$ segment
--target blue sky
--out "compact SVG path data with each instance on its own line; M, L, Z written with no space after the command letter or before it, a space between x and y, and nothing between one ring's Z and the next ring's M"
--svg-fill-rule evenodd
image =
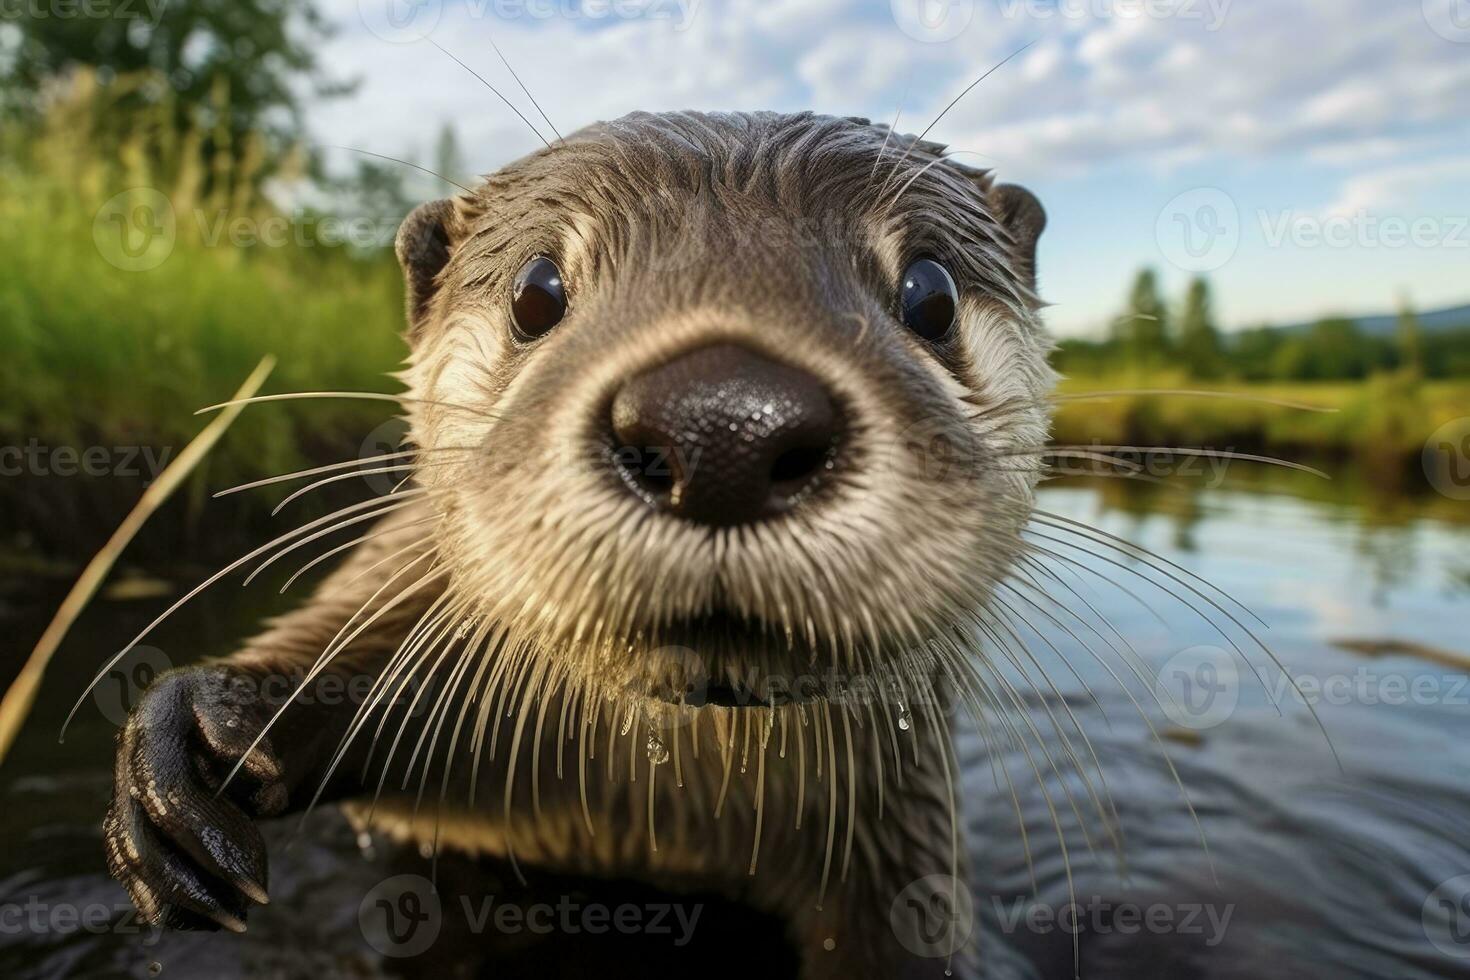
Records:
M1043 295L1054 304L1048 319L1059 335L1095 332L1116 311L1137 268L1152 264L1175 294L1196 270L1209 275L1226 328L1392 308L1402 294L1424 309L1470 300L1470 0L328 0L325 9L340 31L321 54L335 72L364 79L354 97L314 107L308 122L319 141L426 159L440 125L453 119L472 170L487 172L539 145L535 137L496 97L422 38L432 37L533 113L489 46L493 37L561 131L637 109L806 109L890 120L902 105L901 130L921 131L974 77L1028 43L1032 46L973 90L930 133L976 163L1037 191L1052 217L1040 257Z

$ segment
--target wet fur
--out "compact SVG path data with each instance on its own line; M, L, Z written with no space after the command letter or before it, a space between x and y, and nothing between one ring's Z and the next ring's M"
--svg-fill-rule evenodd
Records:
M220 665L167 678L149 697L191 705L194 716L240 711L256 732L276 713L229 702L228 676L305 669L378 677L389 712L289 708L262 739L243 776L253 795L238 804L248 817L302 808L321 790L365 819L383 778L374 825L404 838L571 872L641 879L669 889L716 890L782 917L803 959L803 977L943 977L947 961L913 956L897 941L888 910L905 885L930 874L965 876L947 721L952 704L988 696L975 674L991 597L1020 554L1048 424L1044 400L1052 384L1032 274L1041 215L1030 196L942 159L942 147L892 135L864 120L797 114L639 114L588 128L491 176L472 194L425 207L406 223L398 245L409 287L408 419L420 462L401 508L320 586L312 601ZM619 382L694 345L735 342L809 370L827 384L851 420L843 458L806 506L764 524L715 531L656 514L618 482L607 457L606 409ZM135 791L160 765L135 724L128 726L109 831L111 865L152 919L194 925L160 865L163 846L137 847L139 812L171 838L191 832L174 808ZM811 673L845 678L827 701L774 708L682 707L646 695L682 678L691 658L669 646L690 647L709 673L732 680ZM962 288L961 321L955 343L933 350L895 321L893 299L903 268L921 254L941 258ZM570 314L545 339L522 345L507 329L508 288L517 268L538 252L556 256L570 288ZM761 646L690 636L682 624L716 610L766 627ZM325 662L318 659L347 623L370 624ZM956 970L973 969L973 942L956 955ZM415 713L408 702L426 677L434 680ZM209 744L220 758L242 746Z

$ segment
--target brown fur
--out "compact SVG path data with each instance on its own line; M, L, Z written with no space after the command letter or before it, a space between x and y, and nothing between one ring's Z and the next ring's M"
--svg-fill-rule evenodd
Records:
M397 530L360 547L305 605L226 663L253 673L309 666L358 609L388 610L322 669L390 678L395 664L448 685L428 715L390 714L372 766L368 794L396 731L404 730L374 820L398 835L561 870L642 879L670 889L714 889L783 917L803 958L803 977L943 977L946 960L916 957L898 941L888 910L906 884L930 874L964 874L946 718L948 702L982 697L972 675L981 612L1016 554L1035 479L1032 449L1045 441L1043 397L1051 385L1031 271L1042 216L1029 195L941 159L941 150L860 121L811 114L638 115L588 128L489 177L474 194L426 207L407 222L398 244L409 288L408 414L421 459L418 502L388 519ZM612 477L600 423L620 382L678 352L715 341L737 342L810 371L830 388L851 419L850 453L822 500L763 524L713 531L653 512ZM808 673L843 678L824 701L773 708L680 707L647 695L676 679L691 657L668 646L688 647L717 676L743 680ZM946 350L928 349L894 321L892 296L906 263L922 253L941 257L962 288L960 337ZM568 318L536 344L517 343L507 329L508 281L536 253L556 255L571 292ZM684 624L714 610L766 626L761 645L690 635ZM329 796L362 797L352 777L380 716L372 716L333 775ZM270 741L312 738L310 709L287 710ZM295 781L309 792L324 778L335 744L318 749ZM961 463L940 466L927 452L940 439ZM404 588L431 568L440 576L413 592ZM417 763L405 791L398 787L411 752ZM967 947L954 968L974 966Z

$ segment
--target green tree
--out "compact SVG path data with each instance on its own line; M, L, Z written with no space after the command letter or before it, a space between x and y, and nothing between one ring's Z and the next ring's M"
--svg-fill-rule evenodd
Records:
M441 177L451 182L470 185L456 130L451 123L447 122L442 127L436 143L434 163L434 170Z
M1166 308L1159 292L1156 274L1150 267L1139 272L1130 291L1127 308L1113 323L1113 335L1125 359L1134 365L1149 365L1162 361L1168 352L1168 320Z
M1222 359L1219 333L1213 321L1213 312L1208 282L1202 277L1196 277L1189 285L1179 323L1178 346L1183 363L1192 376L1200 378L1216 378L1222 373Z
M1320 320L1302 338L1295 338L1284 347L1282 353L1288 360L1286 367L1288 376L1301 380L1335 380L1364 378L1371 372L1377 359L1372 344L1352 320L1338 317Z
M1423 343L1421 325L1406 294L1400 300L1396 332L1396 353L1399 366L1405 373L1415 377L1422 377L1424 370Z
M204 160L217 160L221 153L238 157L263 138L262 179L301 137L303 96L330 97L351 89L327 77L316 55L331 30L311 0L137 0L129 5L111 4L114 16L58 16L44 4L19 5L11 25L18 34L12 50L0 60L0 108L13 118L35 118L44 110L48 86L90 66L104 87L117 85L116 96L107 100L110 127L123 135L159 121L160 111L173 115L173 127L178 133L198 128L207 134L201 149Z

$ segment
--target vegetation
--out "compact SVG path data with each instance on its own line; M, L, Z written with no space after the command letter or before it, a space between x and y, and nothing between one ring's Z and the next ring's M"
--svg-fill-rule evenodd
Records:
M393 390L385 376L401 362L401 281L386 245L413 197L395 164L363 160L347 178L326 179L299 123L298 93L339 91L319 70L312 53L322 28L310 5L258 0L172 0L157 20L127 39L73 35L74 24L21 21L0 39L0 207L0 390L0 445L182 447L202 425L193 412L228 395L267 352L281 362L267 390ZM1425 333L1406 303L1392 337L1365 337L1350 320L1326 320L1300 332L1261 329L1225 336L1216 325L1209 283L1198 278L1176 305L1164 296L1152 270L1142 271L1105 340L1066 340L1056 354L1068 395L1118 389L1212 387L1336 408L1332 414L1298 412L1252 401L1134 395L1059 403L1059 442L1197 446L1301 454L1359 455L1401 464L1417 458L1425 434L1470 404L1470 331ZM186 497L187 517L199 517L206 488L350 457L390 412L380 403L325 401L266 406L247 412L201 470ZM5 536L34 525L77 527L82 548L101 539L140 488L120 481L2 481L0 508L12 516ZM454 132L447 127L431 151L433 168L454 180L467 171ZM119 498L87 519L82 508L55 510L57 498L90 493ZM344 218L368 226L369 237L344 244L325 232ZM287 207L292 200L316 200L316 208Z
M381 376L400 361L401 291L391 256L381 251L366 257L316 239L320 215L282 213L252 189L248 176L235 180L228 170L248 168L248 160L221 163L213 190L203 191L193 137L153 126L116 145L86 122L107 112L95 104L105 97L85 72L40 128L31 133L25 158L7 160L0 209L0 318L6 356L0 359L0 386L12 394L0 407L0 431L9 443L17 438L66 445L147 441L151 445L180 446L201 426L193 412L226 396L267 352L282 362L270 384L273 390L391 387ZM273 411L270 426L242 420L215 463L231 473L296 464L308 443L332 439L351 428L361 440L363 418L383 415L348 402L326 402L296 411ZM147 189L144 197L111 194L119 187ZM259 233L255 246L238 247L244 232ZM231 231L221 234L216 216L227 217Z
M1470 326L1424 335L1408 302L1402 301L1396 335L1382 338L1363 333L1353 321L1338 317L1324 319L1301 331L1259 327L1222 337L1212 319L1209 282L1199 277L1191 282L1176 316L1160 296L1154 271L1145 268L1137 275L1124 311L1115 320L1105 340L1068 339L1060 344L1056 359L1059 369L1072 376L1094 377L1155 372L1165 367L1196 380L1250 382L1360 381L1385 372L1434 379L1470 377Z

